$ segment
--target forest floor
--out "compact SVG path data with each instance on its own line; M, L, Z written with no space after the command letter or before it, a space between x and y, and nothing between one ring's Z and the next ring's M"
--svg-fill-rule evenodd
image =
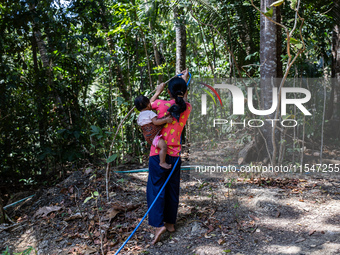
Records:
M150 245L153 238L153 230L148 225L146 219L120 254L250 254L340 254L340 182L339 173L318 173L281 175L230 173L222 176L198 175L192 170L181 172L181 191L178 218L175 233L166 233L161 237L161 241L154 246ZM0 225L0 253L5 254L23 253L40 254L114 254L140 221L147 209L145 192L148 173L117 174L113 175L110 182L109 202L106 198L104 167L96 167L89 165L70 174L65 180L53 187L42 189L32 198L6 211L15 223ZM125 166L125 170L133 168Z

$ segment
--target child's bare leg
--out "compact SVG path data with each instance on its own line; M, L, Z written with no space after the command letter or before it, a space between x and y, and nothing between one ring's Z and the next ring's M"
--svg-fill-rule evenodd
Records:
M166 163L166 161L167 145L163 139L159 139L158 145L157 146L160 150L159 156L160 160L160 161L159 165L164 168L166 169L170 169L171 167L171 165Z

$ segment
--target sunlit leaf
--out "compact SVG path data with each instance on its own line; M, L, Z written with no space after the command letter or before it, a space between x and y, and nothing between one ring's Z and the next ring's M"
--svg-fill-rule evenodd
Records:
M87 197L84 201L84 205L86 203L91 199L93 198L91 197Z
M300 44L300 41L296 39L291 37L290 39L290 43L293 44Z
M264 14L265 16L272 17L273 15L273 7L265 13Z
M272 8L273 6L277 7L283 4L284 2L284 0L279 0L275 2L270 5Z

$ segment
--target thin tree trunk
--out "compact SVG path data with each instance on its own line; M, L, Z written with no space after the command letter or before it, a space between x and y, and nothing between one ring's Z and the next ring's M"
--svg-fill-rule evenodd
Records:
M195 38L189 38L189 42L190 40L193 46L193 52L197 60L199 60L199 56L197 50L197 45L194 39ZM199 77L201 80L200 65L200 61L199 61L196 63L198 68Z
M303 115L303 123L302 138L301 154L301 156L300 165L303 166L304 158L304 150L305 150L304 146L305 142L305 124L306 122L305 115Z
M39 138L40 146L43 150L46 146L48 121L47 114L47 101L46 101L48 94L48 90L46 84L42 85L40 79L36 78L35 87L37 95L38 95L37 100L37 106L39 114ZM45 42L43 41L41 33L37 23L35 21L36 12L36 8L35 4L29 3L29 9L32 15L33 35L33 47L37 46L43 66L46 71L46 76L48 79L48 84L51 89L52 85L52 80L51 76L52 74L50 66L50 61L48 56ZM34 49L33 54L34 62L37 62L37 55ZM46 160L46 169L42 173L43 175L47 174L48 165ZM34 63L36 72L38 76L39 72L37 68L37 63Z
M276 25L276 39L277 37L276 44L276 50L277 68L277 78L282 78L283 76L283 62L281 61L282 49L282 27L281 27L278 25ZM275 8L276 12L276 21L279 23L281 23L281 8L280 6Z
M141 78L140 85L140 92L144 90L144 82L143 73L143 69L139 64L138 66L140 74L140 80ZM140 62L139 61L139 54L138 47L139 49L138 44L138 39L139 39L137 35L136 38L135 42L136 54L136 63Z
M324 94L323 111L322 119L321 134L321 138L320 155L320 164L322 164L323 151L324 139L324 125L325 121L326 105L327 94L326 85L324 81L323 84ZM324 61L323 62L324 64Z
M284 158L285 154L285 150L286 140L285 141L287 130L288 132L288 129L283 127L283 130L281 130L281 135L280 146L278 160L278 164L281 165L282 165ZM293 152L294 154L294 151Z
M124 81L124 80L120 64L119 63L118 58L114 53L113 58L116 63L115 68L115 69L117 76L117 84L119 88L119 90L126 101L129 102L130 100L128 89ZM106 39L111 50L112 53L113 51L114 44L112 39L108 36L107 35Z
M33 32L36 43L39 50L40 56L43 63L43 67L46 68L50 66L50 61L47 53L46 46L46 45L42 38L40 30L34 20L35 20L33 16L32 20L33 28ZM36 15L36 8L34 4L30 3L29 5L29 9L32 13Z
M159 72L159 70L158 70L161 66L162 63L161 58L161 54L159 53L157 45L155 40L153 39L151 40L153 47L154 52L156 67L157 65L157 72ZM156 84L160 84L163 80L163 72L162 70L162 74L158 75L158 83ZM153 34L153 29L152 22L149 21L149 25L151 34Z
M182 71L186 69L186 33L185 20L184 11L176 6L175 5L174 10L175 25L176 35L176 73L180 73Z
M336 24L333 30L332 41L332 61L331 78L332 76L331 83L332 88L331 90L331 94L328 106L327 108L326 119L335 119L335 120L339 119L340 115L340 108L339 110L340 102L340 26Z
M3 204L1 196L1 191L0 194L0 224L4 223L5 221L5 213L3 208Z
M261 67L260 71L261 79L261 105L262 109L266 110L271 108L272 102L272 90L274 86L274 82L273 78L277 77L277 50L276 40L277 42L276 24L267 19L263 14L261 14L260 21L260 59ZM277 146L274 138L274 143L273 140L272 127L270 122L266 121L262 128L262 132L264 137L267 142L269 151L274 153L275 150L277 150ZM273 0L261 0L261 12L267 12L267 8L273 3ZM264 116L265 119L273 119L274 113L268 116ZM274 7L273 20L277 19L276 18L275 9Z
M109 123L109 129L110 133L112 131L113 121L113 113L112 96L112 92L113 94L112 87L113 87L112 84L112 78L113 78L111 66L111 60L109 66L110 73L109 90L109 95L108 99L109 99L108 105L109 109L109 115L108 119Z
M149 58L149 55L147 49L145 36L142 30L140 30L142 35L144 50L146 55L147 65L149 78L150 88L152 87L152 83L151 70Z
M213 62L214 70L213 74L214 78L214 82L216 83L216 72L215 74L216 66L216 46L213 32L212 34L213 50Z
M201 25L199 25L201 30L203 44L205 52L206 58L207 56L208 63L210 67L212 73L214 76L214 68L212 64L212 60L211 62L206 46L206 43L204 43L208 41L205 34L203 29Z
M320 164L322 164L322 160L323 144L323 140L325 121L326 109L327 91L325 81L322 83L323 89L323 104L322 115L321 132L321 137L320 154ZM323 66L324 72L324 76L327 75L327 70L326 72L325 66ZM325 60L322 56L322 62L325 63Z

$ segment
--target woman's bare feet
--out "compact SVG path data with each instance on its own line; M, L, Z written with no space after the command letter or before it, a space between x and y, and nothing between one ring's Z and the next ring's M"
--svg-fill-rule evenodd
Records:
M155 235L155 237L152 243L152 245L154 245L161 240L160 239L160 238L162 234L166 231L166 227L165 226L161 226L163 227L156 228Z
M166 229L170 232L174 232L175 231L174 224L166 223L165 224Z
M163 168L167 169L171 169L171 164L163 163L159 163L159 165Z

